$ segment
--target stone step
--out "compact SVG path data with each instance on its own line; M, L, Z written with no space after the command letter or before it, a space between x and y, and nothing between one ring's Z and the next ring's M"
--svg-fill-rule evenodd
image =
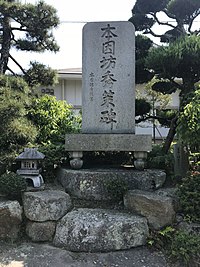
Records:
M128 168L116 169L118 168L102 169L90 169L74 170L61 168L57 175L59 181L68 193L73 197L80 199L86 200L105 201L116 201L116 194L123 194L125 190L140 189L140 190L151 191L160 188L164 183L166 178L166 174L161 170L151 170L137 171L133 169Z
M79 252L100 252L122 250L144 245L148 236L148 231L147 220L143 217L115 211L102 209L84 209L80 209L74 210L66 214L57 225L55 236L53 241L54 245L63 247L68 250Z

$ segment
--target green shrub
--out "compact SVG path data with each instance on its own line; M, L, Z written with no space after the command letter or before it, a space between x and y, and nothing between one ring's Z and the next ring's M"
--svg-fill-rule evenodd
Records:
M175 228L171 227L172 226L167 226L167 227L163 229L158 231L154 230L151 230L149 236L147 243L149 246L159 250L163 250L161 249L165 248L168 250L169 250L171 242L171 240L173 236L175 231L176 231Z
M199 109L200 101L200 88L193 93L193 94L189 102L180 113L178 124L177 131L179 138L185 144L198 149L197 151L199 151L200 145L199 147L200 141L200 107Z
M9 173L4 173L4 174L0 176L0 191L3 195L4 194L9 197L20 197L22 192L26 190L27 185L25 179L21 176L15 173L11 172Z
M45 157L43 161L42 162L42 175L45 181L46 182L50 182L55 181L57 168L64 164L69 162L69 157L68 152L65 151L64 145L61 144L59 145L49 143L47 144L43 144L43 145L39 147L39 151L43 153L44 153Z
M77 116L73 113L72 106L66 103L66 101L57 100L54 96L46 95L39 98L35 98L33 102L32 108L30 108L28 115L29 118L34 124L38 129L37 142L40 144L44 142L45 143L49 141L55 143L60 142L64 143L66 133L71 133L78 132L80 128L81 121L81 117Z
M182 212L186 215L190 217L192 221L200 222L200 172L198 171L194 171L190 173L186 176L186 177L182 179L181 183L178 187L178 189L177 193L180 200L180 203L182 208Z
M194 233L190 233L185 231L180 230L176 230L176 229L170 226L167 226L167 227L159 231L151 231L149 236L148 245L152 248L156 249L160 251L161 250L173 261L179 262L182 265L178 265L180 266L187 267L185 266L190 267L198 266L200 265L196 265L196 261L200 259L200 236Z
M174 168L174 157L172 152L170 150L166 155L162 149L162 146L158 145L154 145L151 152L148 154L147 163L148 168L158 169L162 169L166 171L167 174L171 174L173 172Z
M173 237L172 239L171 246L171 257L175 259L183 264L182 266L188 266L195 267L193 266L198 266L200 265L196 265L196 261L200 261L200 236L186 232L182 231L177 231Z

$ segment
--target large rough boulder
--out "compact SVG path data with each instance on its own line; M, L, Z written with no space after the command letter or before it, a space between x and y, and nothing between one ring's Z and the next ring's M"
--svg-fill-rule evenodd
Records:
M115 189L117 184L118 186L117 191L120 192L120 186L125 183L128 190L137 189L151 191L160 188L164 183L166 178L166 174L161 170L149 170L139 171L128 168L120 169L90 169L74 170L61 168L59 171L57 176L59 181L69 194L80 199L89 200L106 201L115 200L112 194L108 188L113 184Z
M18 236L20 230L20 226L22 221L22 208L19 203L18 201L0 201L0 239L7 239L16 240Z
M53 243L57 246L61 246L71 251L97 252L112 251L127 249L134 247L140 246L145 244L148 233L148 228L146 219L142 217L119 212L100 209L77 209L66 214L57 225L56 232Z
M55 231L56 226L56 222L55 221L39 222L33 222L29 221L26 225L26 234L30 237L32 241L36 242L47 241L52 241Z
M39 222L50 221L50 220L55 221L59 220L62 217L71 209L72 204L70 196L66 193L62 191L56 190L45 190L47 191L29 192L25 192L23 196L23 203L25 216L30 220Z
M124 199L124 204L126 208L136 213L146 217L148 221L149 226L154 229L158 230L167 225L168 225L172 224L175 218L175 212L173 204L173 200L171 197L163 196L165 195L160 195L155 192L150 192L138 190L130 190L125 194Z
M180 201L178 196L177 193L177 188L175 187L172 187L168 188L162 188L155 191L155 193L156 193L161 196L164 196L172 198L173 202L173 206L176 212L179 212L181 209Z

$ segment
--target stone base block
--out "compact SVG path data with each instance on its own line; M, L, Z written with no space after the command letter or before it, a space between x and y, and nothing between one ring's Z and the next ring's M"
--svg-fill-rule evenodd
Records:
M26 234L30 237L32 241L36 242L51 241L52 241L53 237L55 232L56 222L51 221L43 222L34 222L28 221L28 222L26 226Z
M130 151L128 152L137 151L142 151L146 152L152 150L152 136L150 135L145 135L125 134L67 134L65 137L65 149L68 151L79 151Z
M148 221L149 226L154 229L158 230L168 225L172 224L175 218L174 202L172 197L161 195L157 192L146 192L139 190L129 190L124 197L124 203L125 207L133 212L146 217Z
M56 229L56 233L53 241L56 246L61 246L71 251L96 252L100 252L122 250L143 245L146 243L146 239L148 235L148 228L146 219L142 217L128 214L99 209L79 209L70 212L64 216L58 224Z
M18 237L19 232L22 221L22 208L19 203L18 201L8 201L4 200L6 201L0 201L0 240L4 239L5 240L16 240Z
M44 190L46 191L30 192L25 192L23 195L23 203L25 216L30 220L33 221L42 222L51 220L52 221L57 221L63 216L71 209L72 205L70 196L66 193L62 191L56 190Z
M153 190L161 187L165 181L166 175L163 171L159 170L150 170L140 171L125 169L90 169L74 170L61 168L58 173L57 177L60 182L65 189L67 193L76 198L88 200L109 201L116 200L116 189L120 194L120 190L123 190L122 194L126 190L136 189L147 190ZM112 187L114 191L112 193Z

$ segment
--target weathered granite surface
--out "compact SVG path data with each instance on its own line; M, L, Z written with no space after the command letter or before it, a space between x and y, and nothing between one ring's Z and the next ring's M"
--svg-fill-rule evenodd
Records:
M124 134L66 134L65 139L65 149L68 151L131 151L129 152L136 151L143 151L147 152L152 150L152 139L151 135L146 135Z
M0 201L0 240L3 239L9 239L13 240L17 239L20 229L21 221L22 223L22 208L20 205L18 201L12 201L7 200L3 201Z
M127 21L111 21L109 22L91 22L86 24L83 29L83 60L82 105L83 107L82 132L87 133L135 133L135 45L135 34L133 24Z
M31 238L31 240L35 242L52 241L55 231L56 226L56 222L55 221L37 222L28 221L26 225L26 233L29 238Z
M157 194L156 192L150 192L138 190L130 190L125 194L124 199L124 203L125 207L133 212L141 215L146 217L148 221L149 226L154 229L158 230L165 226L172 224L175 219L175 212L173 204L173 200L172 198Z
M98 252L121 250L143 245L145 244L148 233L148 228L146 219L142 217L118 212L100 209L77 209L68 213L61 219L56 228L56 232L53 243L57 246L61 246L71 251L80 251L91 252L100 251Z
M181 207L179 199L177 195L177 188L175 187L171 187L167 188L161 188L157 190L156 191L157 194L161 196L164 196L172 198L173 202L173 206L176 212L177 212L181 211Z
M70 210L72 205L70 196L66 193L62 191L56 190L44 190L46 191L30 192L25 192L23 195L23 203L25 216L30 220L34 221L41 222L52 220L54 221L58 220L63 216Z
M149 190L154 190L161 187L165 181L167 175L161 170L150 170L140 171L125 169L90 169L74 170L61 168L57 175L59 181L69 194L73 196L81 199L92 200L114 200L112 195L108 189L108 185L117 182L118 185L125 183L128 190L134 189Z

